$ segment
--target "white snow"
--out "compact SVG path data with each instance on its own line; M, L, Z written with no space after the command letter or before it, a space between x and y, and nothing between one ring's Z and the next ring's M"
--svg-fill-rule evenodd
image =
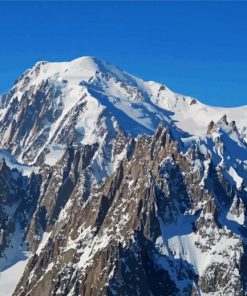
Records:
M58 160L60 160L64 153L65 149L63 145L54 144L50 144L52 145L49 145L49 153L45 155L45 163L52 166L55 165Z
M165 256L171 256L175 259L182 259L191 264L198 275L203 275L209 265L214 262L225 262L232 256L232 252L238 248L236 247L239 243L239 239L237 235L228 236L229 232L226 228L217 230L216 228L205 228L206 237L202 238L199 233L193 232L190 222L188 225L189 217L182 217L178 219L177 223L169 224L164 224L160 217L160 221L162 236L156 243L158 247ZM202 250L197 244L201 242L203 246L207 246L208 250ZM207 213L204 217L206 219L212 219L212 214ZM209 237L213 237L209 246L206 241Z
M237 173L235 169L231 166L229 170L228 171L229 175L231 176L235 183L237 188L240 189L241 189L241 187L243 183L243 178L240 177Z
M101 105L99 103L96 99L90 96L89 95L86 102L86 106L84 108L84 112L82 112L76 124L75 128L83 135L82 144L87 145L91 145L97 142L101 139L98 138L96 133L97 129L97 121L100 114L104 109L105 108Z
M20 279L24 271L26 265L28 261L28 256L25 260L21 260L17 262L8 268L3 271L0 272L0 292L1 296L11 296L14 291L16 286Z
M211 106L204 104L199 101L194 99L191 97L184 96L173 92L168 88L160 92L158 90L161 85L157 83L153 82L148 82L144 84L149 86L149 93L151 97L152 102L161 108L175 113L171 117L176 121L176 125L183 130L188 132L192 135L202 136L206 134L207 128L210 121L212 120L216 122L226 114L228 121L236 121L238 129L239 127L241 132L247 124L246 122L247 112L247 105L239 107L233 108L228 108Z
M42 250L45 246L48 241L51 234L51 231L50 233L44 232L43 235L42 239L36 252L37 256L38 255L40 254Z
M12 155L5 150L1 149L0 150L0 159L4 159L7 165L10 169L16 169L25 176L29 176L33 173L31 172L37 173L39 169L38 167L28 165L19 163Z

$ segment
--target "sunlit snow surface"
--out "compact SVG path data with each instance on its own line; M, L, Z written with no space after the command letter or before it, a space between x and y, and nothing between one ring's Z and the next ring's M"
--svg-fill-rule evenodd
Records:
M4 256L0 258L0 295L7 296L11 296L14 291L16 286L22 275L29 258L29 255L27 251L26 245L23 241L23 234L19 227L18 223L14 233L10 235L11 245L4 251Z
M8 268L3 271L0 271L0 295L5 296L11 296L15 289L15 288L23 273L28 260L28 256L18 261Z
M10 169L16 169L25 176L29 176L33 173L31 172L37 173L38 171L38 167L36 167L29 165L19 163L10 153L5 150L0 149L0 160L4 159L7 165Z

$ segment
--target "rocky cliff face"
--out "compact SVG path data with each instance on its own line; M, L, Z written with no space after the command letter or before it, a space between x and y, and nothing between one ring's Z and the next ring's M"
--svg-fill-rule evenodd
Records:
M0 224L1 228L0 231L0 265L1 271L11 266L15 262L24 257L23 251L27 250L26 230L35 211L40 193L41 177L33 173L29 176L24 176L16 169L10 169L7 165L4 159L0 163Z
M245 295L247 291L246 215L247 201L247 145L238 127L238 121L229 123L228 117L219 115L217 120L212 116L205 127L204 136L190 135L187 128L183 132L174 119L179 117L176 107L197 108L200 104L197 100L174 95L164 86L152 83L146 83L102 62L98 63L87 58L60 65L40 63L21 78L11 92L2 97L1 125L2 147L27 164L19 164L3 150L0 171L0 226L0 270L3 274L19 260L26 258L26 267L15 282L16 287L5 294L18 296L81 295ZM80 74L78 69L87 69ZM234 111L230 120L234 120Z
M33 248L34 255L30 259L23 276L15 291L15 295L40 295L42 290L45 295L196 295L214 293L221 295L244 295L246 282L245 277L246 254L245 247L245 223L238 220L241 215L245 216L246 202L246 192L233 187L223 176L221 171L217 171L211 159L202 155L193 147L185 154L180 151L178 143L166 129L159 127L154 137L142 136L136 140L131 149L129 158L122 161L114 174L106 180L102 186L93 189L91 194L85 199L74 189L67 194L69 201L60 213L54 225L46 228L48 238L43 248ZM227 220L227 215L232 215L232 220ZM72 169L69 174L74 174Z

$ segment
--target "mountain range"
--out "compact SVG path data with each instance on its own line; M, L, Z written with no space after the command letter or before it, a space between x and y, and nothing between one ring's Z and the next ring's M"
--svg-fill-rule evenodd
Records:
M176 93L163 84L150 81L144 81L116 67L94 57L82 57L69 62L39 62L21 76L9 92L0 96L0 289L2 296L13 296L143 295L211 295L246 295L247 289L247 106L235 108L224 108L205 105L196 99Z

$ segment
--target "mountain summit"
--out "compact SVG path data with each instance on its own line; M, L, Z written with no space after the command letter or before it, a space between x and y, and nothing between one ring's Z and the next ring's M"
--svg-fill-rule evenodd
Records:
M144 81L94 57L82 57L72 61L59 63L40 62L21 76L10 91L0 97L0 288L4 296L103 295L245 295L247 291L247 231L246 227L247 191L247 106L236 108L222 108L204 105L194 98L181 95L172 91L165 85L151 81Z

